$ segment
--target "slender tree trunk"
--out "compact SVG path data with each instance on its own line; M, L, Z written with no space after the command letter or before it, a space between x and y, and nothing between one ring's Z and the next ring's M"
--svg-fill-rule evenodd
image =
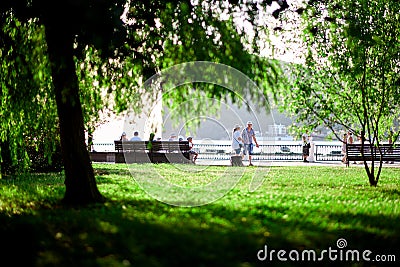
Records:
M370 172L369 171L368 175L370 186L372 186L376 187L378 182L375 178L374 173Z
M52 74L60 126L61 145L65 171L65 180L66 192L63 200L66 204L81 205L98 202L103 202L104 199L97 187L95 178L89 155L85 143L83 115L80 101L78 84L73 55L73 35L70 35L62 29L50 26L46 28L46 36L47 40L49 57L51 64Z
M376 188L378 181L378 179L375 179L375 171L374 167L375 161L373 160L374 154L374 148L373 144L368 144L370 151L370 155L372 159L371 163L371 167L369 166L367 161L366 158L367 155L364 155L363 151L365 151L364 148L366 144L365 143L365 130L362 130L361 133L361 148L363 159L364 167L367 174L369 180L370 186L375 186Z

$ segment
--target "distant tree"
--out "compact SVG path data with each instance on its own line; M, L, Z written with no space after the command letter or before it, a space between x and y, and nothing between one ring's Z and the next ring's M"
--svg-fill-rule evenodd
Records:
M276 2L279 8L274 12L274 16L288 7L286 1L267 1L243 3L236 1L162 1L86 0L78 1L72 0L60 2L47 0L3 0L0 4L1 28L5 27L12 38L15 34L14 23L20 23L25 27L32 23L45 32L41 37L42 43L34 48L45 53L49 68L41 72L46 77L51 78L52 93L47 95L44 100L54 98L56 102L65 175L66 192L63 201L70 204L82 204L105 201L98 189L85 142L84 124L101 109L104 98L99 97L105 90L112 98L113 106L117 112L128 108L128 103L136 103L140 108L140 80L144 80L160 69L174 64L191 60L207 60L219 62L235 67L264 84L275 80L277 73L269 70L272 66L267 62L258 61L248 52L257 53L256 37L248 41L246 30L237 31L231 14L236 14L253 27L256 33L261 29L257 24L259 11ZM34 97L38 92L38 88L10 87L2 79L2 88L20 92L23 99L29 91ZM223 97L228 90L216 87L209 90L209 94L216 97ZM26 50L23 54L26 60L32 62L31 51ZM5 110L16 111L15 103L11 103ZM4 43L4 51L9 51L9 43ZM184 93L183 91L174 98L179 101ZM2 127L2 140L6 140L6 134ZM36 33L27 33L27 36L36 36ZM253 49L246 48L244 44Z
M307 7L297 10L303 15L304 29L304 40L308 50L305 61L305 65L286 65L291 80L295 82L289 84L288 90L283 91L283 107L295 114L297 119L312 129L320 125L328 126L336 135L341 140L340 130L352 130L356 136L362 137L362 145L371 147L375 146L380 150L381 143L387 140L387 134L392 131L396 140L399 134L398 122L400 114L400 3L396 1L387 1L379 0L369 1L355 0L349 1L308 1ZM364 165L371 186L376 186L380 176L382 165L382 159L377 170L373 161L369 166L365 160Z

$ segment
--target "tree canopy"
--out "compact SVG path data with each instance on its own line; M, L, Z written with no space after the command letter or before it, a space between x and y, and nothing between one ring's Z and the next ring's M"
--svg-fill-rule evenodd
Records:
M288 90L284 91L283 107L287 108L292 114L296 114L297 119L312 129L320 125L328 126L342 141L342 132L350 130L362 139L362 144L379 147L380 143L387 141L389 133L393 133L396 140L399 134L400 100L400 6L399 1L367 1L359 0L357 1L310 1L306 8L301 10L304 24L304 41L308 49L305 65L288 66L291 82ZM382 165L381 161L377 172L374 171L374 161L369 167L365 161L365 167L371 185L377 185Z
M236 68L265 86L275 83L278 72L270 62L256 58L258 34L267 29L260 18L260 12L275 3L277 7L272 15L276 16L288 7L286 1L241 2L237 1L128 1L122 0L110 1L106 0L64 1L60 3L48 0L5 0L0 3L1 46L0 51L4 59L1 70L8 74L1 77L2 113L5 119L1 125L2 154L5 148L26 142L24 135L32 125L42 125L45 121L50 129L58 127L64 164L66 190L64 201L71 204L83 204L105 200L97 188L84 139L85 122L95 122L100 110L110 105L117 111L125 110L129 103L137 103L136 107L140 109L140 83L161 69L182 62L198 60L223 63ZM203 87L212 97L220 98L231 92L220 87ZM177 103L188 95L184 88L170 97ZM17 42L17 37L31 41ZM251 39L248 34L249 30L254 33ZM242 26L238 26L237 20L242 20ZM253 99L261 99L255 93ZM18 131L12 124L18 124Z

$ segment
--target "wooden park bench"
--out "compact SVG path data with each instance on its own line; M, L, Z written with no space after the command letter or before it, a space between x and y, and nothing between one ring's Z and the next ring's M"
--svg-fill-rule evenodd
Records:
M151 146L149 145L150 141L121 141L117 140L114 141L115 147L115 163L185 163L191 163L190 150L189 141L152 141Z
M346 144L346 153L347 161L346 165L349 166L350 161L379 161L381 160L381 155L378 147L374 146L372 150L368 144L364 144L363 150L361 144ZM400 146L396 145L388 144L380 144L380 148L382 152L382 162L389 162L400 161Z

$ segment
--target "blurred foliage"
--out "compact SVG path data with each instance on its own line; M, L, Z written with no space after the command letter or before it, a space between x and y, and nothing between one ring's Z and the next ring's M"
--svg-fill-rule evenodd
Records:
M0 140L2 144L2 158L7 158L23 169L31 162L26 152L27 136L34 135L45 142L47 134L39 137L39 133L54 132L58 125L57 110L54 98L53 87L45 33L46 28L65 36L73 36L74 57L86 130L90 133L100 124L116 113L128 110L139 112L146 102L143 98L155 99L160 91L147 92L141 87L146 80L159 71L176 64L191 61L209 61L225 64L241 71L260 86L251 92L243 92L243 97L256 102L268 111L267 95L273 86L277 86L278 78L281 74L275 63L258 57L260 36L268 31L268 27L261 23L260 17L274 2L277 7L272 16L276 17L288 7L286 1L262 1L258 3L234 1L127 1L123 0L111 1L105 0L63 1L60 5L48 0L23 1L5 0L0 2L0 54L2 58L0 84L1 105ZM173 94L168 94L167 105L180 106L188 115L194 110L183 103L194 91L189 92L183 87L178 87ZM234 102L237 97L231 90L218 86L207 85L200 88L210 99L230 96ZM51 142L40 149L51 158L57 144ZM200 103L195 112L209 112L209 103L204 105ZM39 144L33 144L37 150Z
M49 132L55 132L58 122L55 103L52 92L52 85L49 73L49 64L46 54L44 35L44 29L33 20L23 23L16 19L11 12L6 17L1 17L2 21L0 35L0 53L2 57L0 68L0 105L0 143L2 143L0 157L0 165L2 173L22 171L30 167L28 148L32 151L41 148L44 154L51 158L57 147L53 142L42 144L33 141L34 137L40 139Z
M310 1L302 13L304 32L303 38L308 50L304 65L285 65L290 77L287 89L281 92L283 105L286 110L295 115L295 119L310 130L322 125L330 128L339 140L342 140L342 134L350 129L356 137L364 137L366 145L371 144L379 147L380 142L386 142L391 131L397 139L400 132L399 124L400 118L400 73L399 69L400 55L400 2L379 0L369 1L352 1ZM382 168L378 167L376 173L373 164L369 168L365 167L371 185L376 185Z
M383 1L379 0L366 2L367 1L310 1L302 13L304 33L303 38L308 50L305 60L305 64L287 64L286 67L289 78L287 89L281 92L283 108L293 114L297 120L311 130L321 125L329 127L340 136L341 131L351 130L359 137L363 131L367 140L375 143L386 139L389 131L399 132L400 74L398 67L400 60L399 46L400 34L400 3L396 1Z
M27 148L26 148L29 159L29 170L35 172L60 172L63 168L63 162L62 158L60 138L58 128L52 128L50 129L43 129L40 131L26 137ZM52 151L49 154L48 151Z

